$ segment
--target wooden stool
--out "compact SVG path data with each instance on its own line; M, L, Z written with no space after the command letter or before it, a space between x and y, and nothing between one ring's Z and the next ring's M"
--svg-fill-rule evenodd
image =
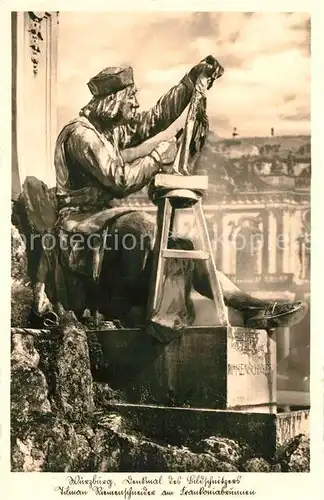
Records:
M208 186L208 177L199 175L189 176L162 174L157 174L155 178L155 193L153 200L158 207L156 236L153 254L153 266L151 286L148 308L148 318L151 318L161 297L164 276L166 259L189 259L206 261L206 265L220 326L228 326L228 318L222 292L218 278L211 244L202 205L202 197ZM168 241L173 229L175 210L189 207L193 209L196 224L201 245L201 250L168 249Z

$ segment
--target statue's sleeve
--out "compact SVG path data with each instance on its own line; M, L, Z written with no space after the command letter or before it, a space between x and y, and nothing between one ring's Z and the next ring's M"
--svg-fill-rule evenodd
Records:
M189 103L195 86L187 74L177 85L173 87L164 95L156 103L150 110L139 114L134 124L123 125L119 127L119 141L120 147L126 148L138 146L143 142L168 128L182 113Z
M160 166L156 159L151 156L146 156L138 159L130 163L124 163L122 159L116 153L112 143L105 142L92 130L85 127L81 127L68 137L65 148L70 159L80 165L95 178L117 198L122 198L140 190L149 183L151 179L158 171Z

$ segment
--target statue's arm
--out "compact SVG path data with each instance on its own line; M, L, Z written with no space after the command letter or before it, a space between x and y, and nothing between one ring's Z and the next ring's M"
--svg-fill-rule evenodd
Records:
M102 141L98 135L92 130L84 127L79 129L70 136L66 144L66 149L69 157L76 160L84 169L100 182L103 187L109 190L114 197L121 198L125 197L132 193L140 190L149 183L152 178L159 170L160 165L155 156L146 156L129 163L124 162L121 158L116 156L113 145Z
M156 103L150 110L139 114L135 123L121 126L119 128L119 142L121 147L126 148L138 146L143 142L168 128L182 113L189 103L194 89L194 84L187 74L179 83L173 87L164 95Z

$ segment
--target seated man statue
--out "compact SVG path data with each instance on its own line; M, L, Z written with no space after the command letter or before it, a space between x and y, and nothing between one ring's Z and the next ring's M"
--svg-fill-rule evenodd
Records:
M144 324L149 290L152 245L155 223L154 217L139 211L116 206L115 200L124 198L148 185L158 172L168 172L176 156L178 143L176 138L159 142L146 156L131 158L132 149L170 126L182 113L190 102L197 78L201 75L209 75L211 69L211 56L195 66L148 111L139 112L132 67L108 67L90 80L88 86L93 96L89 103L82 108L78 117L63 128L57 139L55 154L57 219L51 230L51 234L60 235L59 247L51 250L45 247L39 263L36 279L35 311L38 317L45 318L58 304L65 309L73 310L79 319L87 308L92 313L98 312L106 319L118 319L123 326L136 326ZM304 317L307 307L304 302L267 302L253 297L239 289L225 275L218 271L226 306L241 310L247 326L270 329L282 326L291 326ZM213 299L204 261L196 261L187 265L184 275L186 294L183 307L187 310L182 320L187 323L192 322L193 318L190 295L191 286L203 296ZM172 244L187 248L193 244L184 238L175 238ZM224 70L213 57L219 76Z

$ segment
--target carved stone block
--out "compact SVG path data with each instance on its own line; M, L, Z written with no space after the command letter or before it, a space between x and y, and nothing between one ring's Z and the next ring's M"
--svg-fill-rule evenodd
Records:
M276 350L275 339L262 330L253 330L240 327L191 327L186 329L183 335L167 344L160 344L149 337L145 332L138 330L97 331L97 337L102 349L104 362L97 375L102 379L107 380L112 387L122 391L126 401L133 403L217 409L232 409L244 411L270 413L274 412L276 407Z

